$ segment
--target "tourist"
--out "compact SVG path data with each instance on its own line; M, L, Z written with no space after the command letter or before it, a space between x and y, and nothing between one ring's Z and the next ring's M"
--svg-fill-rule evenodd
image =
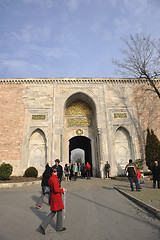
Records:
M74 181L76 181L77 177L78 169L77 162L75 162L73 166L73 171Z
M64 170L65 178L66 181L69 181L70 169L68 165L69 164L65 164Z
M106 178L109 178L110 165L108 161L107 161L105 165L105 170Z
M141 173L138 167L138 164L136 164L137 176L138 188L141 189L140 182L141 177Z
M91 175L90 170L91 170L91 166L90 165L88 161L85 167L86 167L86 172L87 180L90 179Z
M78 163L78 177L81 177L81 163Z
M42 176L42 180L41 184L42 188L42 193L36 205L37 210L38 209L41 209L42 207L43 202L44 198L44 197L47 193L49 196L50 191L48 183L48 181L52 174L52 169L48 164L48 162L45 168L45 170Z
M61 165L60 164L59 165L60 161L61 160L57 159L55 160L55 164L52 168L52 169L56 168L58 172L57 176L58 174L58 178L60 186L61 188L61 184L63 173L63 169Z
M64 188L60 188L58 177L57 168L53 168L53 173L48 182L50 189L51 192L50 207L51 212L50 213L47 217L45 221L40 225L40 229L43 234L45 234L45 231L47 227L51 222L56 213L57 213L56 230L56 231L61 232L59 231L64 231L67 229L64 227L63 226L62 209L64 209L64 207L61 194L65 192L67 190Z
M85 178L85 167L84 163L82 163L81 168L81 177L82 179Z
M138 187L137 174L137 170L135 164L134 165L131 158L129 161L129 165L128 163L125 168L126 175L128 175L128 178L130 182L131 190L131 191L135 191L134 190L133 182L134 182L136 187L136 191L140 191L140 189Z
M73 175L73 165L71 161L69 164L70 175L69 176L69 180L71 180Z
M154 165L152 169L153 179L153 188L155 188L156 187L156 183L157 181L157 186L159 189L160 187L160 167L157 160L156 162L155 160Z

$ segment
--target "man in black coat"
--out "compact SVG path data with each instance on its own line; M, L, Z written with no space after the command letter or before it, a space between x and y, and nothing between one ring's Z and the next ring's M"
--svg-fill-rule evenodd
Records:
M55 165L51 167L53 168L51 169L55 169L56 168L58 173L57 174L60 186L61 188L61 184L63 173L63 169L61 165L59 164L60 162L60 160L58 159L55 160Z
M157 187L156 186L156 182L157 180L157 185L159 189L160 187L160 166L158 165L158 161L155 161L154 164L152 171L153 177L153 188Z

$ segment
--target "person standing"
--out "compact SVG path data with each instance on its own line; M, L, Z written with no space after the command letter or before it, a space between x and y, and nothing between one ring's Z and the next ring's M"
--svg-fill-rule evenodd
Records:
M69 172L70 170L69 180L71 180L73 175L73 166L71 161L69 164Z
M62 195L60 195L66 191L66 189L64 188L60 188L59 182L57 174L57 168L53 168L53 173L48 182L50 189L51 192L50 207L51 212L50 213L45 220L40 226L40 231L41 229L42 234L45 234L45 231L47 227L51 222L56 213L57 213L56 228L56 230L57 232L64 231L67 229L64 227L63 226L62 209L64 209L63 201L62 200Z
M79 161L78 166L78 177L81 177L81 163Z
M90 162L87 162L86 167L86 172L87 180L90 179L91 175L90 171L91 167L89 163Z
M47 193L49 196L50 191L48 183L48 181L52 174L52 169L48 164L48 162L45 168L45 170L42 176L42 180L41 184L42 188L42 193L36 205L37 210L38 209L41 209L42 207L43 202L44 198L44 197Z
M55 164L52 168L52 169L56 168L58 173L57 176L58 174L58 178L60 186L61 188L61 184L63 173L63 169L61 165L60 164L59 165L60 161L61 160L57 159L55 160Z
M109 178L110 165L108 161L107 161L105 165L105 170L106 178Z
M129 163L126 165L125 170L125 171L128 175L129 181L130 181L131 191L134 191L133 181L134 182L136 187L136 191L140 191L139 187L138 189L137 173L136 167L134 163L133 165L132 159L129 159Z
M152 169L153 179L153 188L155 188L156 187L156 183L157 181L157 186L159 189L160 187L160 167L157 160L156 162L155 160L154 165Z
M138 167L138 164L136 164L137 176L138 188L141 189L140 183L141 173Z
M82 179L85 178L85 167L84 163L82 163L81 168L81 177Z
M70 169L68 165L69 164L65 164L64 170L65 178L66 181L69 181Z
M76 161L73 166L73 171L74 181L76 181L78 172L78 168L77 163Z

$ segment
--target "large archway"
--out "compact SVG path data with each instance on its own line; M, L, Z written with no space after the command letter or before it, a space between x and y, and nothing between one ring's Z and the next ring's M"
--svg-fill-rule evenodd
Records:
M64 164L71 161L71 152L75 149L82 149L84 152L85 164L88 160L92 168L92 176L99 176L99 148L97 140L97 128L96 109L95 104L91 98L87 95L81 92L77 92L69 97L65 102L64 117L64 150L63 154L64 158ZM66 158L67 155L69 159Z
M88 138L84 136L78 136L71 138L69 141L69 162L71 162L71 154L72 150L77 149L83 149L85 153L84 155L85 157L85 165L88 161L91 166L91 171L92 169L92 162L91 145L91 140Z

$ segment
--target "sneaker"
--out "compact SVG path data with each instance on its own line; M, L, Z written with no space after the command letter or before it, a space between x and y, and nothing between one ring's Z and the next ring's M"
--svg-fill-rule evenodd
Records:
M37 209L41 209L42 207L37 205L36 207Z

